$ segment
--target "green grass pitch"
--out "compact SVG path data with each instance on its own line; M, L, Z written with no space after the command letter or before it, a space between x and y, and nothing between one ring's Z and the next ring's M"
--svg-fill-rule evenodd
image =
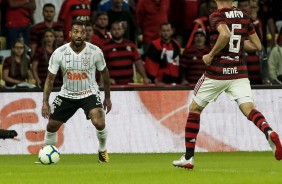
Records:
M88 183L97 184L101 183L106 184L179 184L183 183L188 184L266 184L282 184L282 161L276 161L271 152L230 152L228 153L196 153L194 170L190 171L185 169L173 167L172 161L179 158L181 154L172 153L160 154L110 154L110 162L106 164L100 164L97 160L97 154L92 155L88 154L72 155L73 154L61 155L61 159L57 165L49 165L33 164L37 159L37 155L0 155L0 183L6 184L46 184L52 184L56 183L61 184L84 184Z

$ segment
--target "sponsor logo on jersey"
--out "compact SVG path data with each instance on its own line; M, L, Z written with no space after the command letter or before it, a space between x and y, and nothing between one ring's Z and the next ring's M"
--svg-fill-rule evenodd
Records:
M68 92L68 95L75 96L88 94L92 93L92 90L90 89L86 90L85 90L77 92Z
M70 80L84 80L88 78L87 75L87 73L83 72L74 72L68 71L67 74L67 79Z

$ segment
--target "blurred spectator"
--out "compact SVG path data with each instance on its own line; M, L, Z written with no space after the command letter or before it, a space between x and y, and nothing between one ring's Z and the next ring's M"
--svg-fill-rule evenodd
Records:
M32 24L33 18L33 14L36 7L35 1L33 0L7 0L8 4L8 6L6 14L6 21L7 41L7 48L11 48L11 44L15 43L16 40L22 37L24 41L25 45L29 45L30 33L30 25Z
M32 74L30 70L30 61L27 56L26 54L25 45L23 41L21 40L16 40L14 44L12 46L11 52L11 56L6 58L4 61L3 68L3 79L5 82L7 87L12 87L25 82L32 82L33 78Z
M200 28L205 32L207 36L206 37L206 44L209 45L210 26L209 19L209 15L212 13L217 10L217 5L215 1L208 1L207 4L209 13L205 16L195 19L194 22L195 23L194 26L193 30L185 47L185 48L189 48L192 44L194 37L195 32Z
M265 53L262 51L258 51L260 52L245 52L244 54L243 61L246 62L247 67L248 71L248 77L250 81L251 84L263 84L263 81L268 81L266 57ZM258 19L257 14L258 9L257 2L255 2L248 0L239 0L237 5L239 9L240 9L244 12L249 16L250 16L252 22L255 28L256 32L258 36L261 40L262 42L262 25L260 20ZM251 5L252 2L252 7Z
M42 10L45 4L50 3L51 3L56 7L54 20L58 20L59 10L60 12L61 6L64 0L35 0L36 6L36 8L34 14L34 24L36 24L40 22L43 22L44 20L42 15L41 17L42 13Z
M98 5L98 12L105 12L109 10L113 7L114 2L113 1L115 0L102 0ZM122 9L125 10L129 11L130 10L129 7L128 1L124 0L122 0Z
M111 9L113 2L112 4L112 0L92 0L91 3L92 20L95 20L96 18L97 13L102 12L106 12ZM125 0L123 0L122 3L122 7L123 9L128 11L130 10L129 7L128 2Z
M258 17L258 13L259 9L258 0L249 0L250 6L250 11L249 15L254 26L257 34L261 41L262 43L263 39L263 33L262 26L263 28L262 22Z
M204 73L206 69L206 66L202 59L202 56L209 53L210 49L205 43L206 41L206 35L204 31L200 28L195 32L194 36L193 45L190 47L185 49L181 57L180 58L180 68L181 84L184 85L189 85L193 86L197 83L200 78Z
M51 28L55 30L60 30L64 28L63 24L54 21L55 13L55 7L52 3L48 3L43 6L42 15L43 15L44 21L34 25L31 29L30 45L31 49L31 56L33 56L36 49L36 48L41 46L44 33L47 28Z
M160 37L157 39L153 40L148 49L147 53L145 53L146 57L145 58L145 65L148 76L156 85L161 86L168 84L179 83L179 64L180 48L179 44L176 40L172 39L173 31L172 26L168 23L163 23L160 27L160 33L159 31Z
M282 85L282 59L281 61L282 55L282 29L281 29L279 34L276 47L274 47L271 51L268 61L269 72L270 78L272 84L278 84Z
M138 0L138 2L136 8L136 18L137 24L140 28L143 36L142 41L143 39L143 49L145 53L148 47L148 46L151 42L159 37L159 33L160 25L164 22L168 22L168 17L170 5L169 0Z
M58 19L58 21L62 22L64 24L65 34L65 39L68 43L70 40L69 33L71 26L73 20L78 19L86 22L90 21L91 12L90 7L90 0L64 0L64 1L61 7Z
M133 82L133 74L134 76L133 63L136 69L140 73L143 78L143 83L148 83L150 82L146 75L146 74L141 57L138 52L135 44L132 42L123 38L124 30L123 25L119 22L114 22L111 26L112 39L104 43L102 48L109 72L110 76L111 84L116 85L125 85Z
M122 4L122 0L112 0L112 7L111 9L107 11L109 20L109 25L110 27L112 23L118 21L118 22L122 22L123 25L125 30L124 38L128 39L134 42L135 40L135 33L137 28L136 25L135 20L132 14L128 11L123 9Z
M102 46L104 42L110 39L111 39L111 34L108 30L107 28L109 23L108 16L106 12L101 12L97 14L94 27L94 34L91 39L91 43L92 43L100 47Z
M44 86L48 71L48 63L51 56L55 49L57 48L55 40L55 34L54 30L50 29L46 29L43 35L43 44L39 47L37 47L35 54L32 60L32 70L37 86L41 88L42 87ZM62 83L62 79L60 75L57 75L55 81L53 85L55 87L60 87Z
M85 23L86 27L85 25L86 30L85 28L86 32L86 37L85 41L90 42L91 42L91 40L94 34L93 26L91 22L87 22Z
M209 16L210 14L209 7L209 3L214 2L214 0L208 0L200 4L199 9L199 18Z
M194 24L194 20L198 18L199 10L200 0L188 0L190 1L185 0L184 8L183 12L184 12L183 18L184 22L184 29L186 34L184 36L184 42L186 43L190 36L192 32Z
M56 30L55 31L55 36L57 47L59 47L66 43L63 29L58 29Z
M274 47L276 43L275 38L275 33L276 29L273 18L272 13L270 9L270 4L269 0L259 0L259 7L258 16L259 18L262 22L263 40L262 43L265 49ZM270 32L271 38L270 42L268 43L267 37L268 31Z

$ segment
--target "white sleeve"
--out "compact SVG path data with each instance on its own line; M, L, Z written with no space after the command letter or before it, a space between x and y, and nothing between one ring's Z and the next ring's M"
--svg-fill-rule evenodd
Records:
M106 63L102 52L100 49L100 53L99 51L95 57L95 64L98 71L102 71L106 66Z
M58 71L60 67L60 61L61 61L60 57L60 53L55 51L55 53L54 51L51 57L50 57L48 70L53 74L57 74Z

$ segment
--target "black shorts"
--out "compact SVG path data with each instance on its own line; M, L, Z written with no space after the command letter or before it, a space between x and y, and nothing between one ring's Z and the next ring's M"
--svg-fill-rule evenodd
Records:
M99 95L91 95L85 98L81 99L72 99L63 97L58 95L55 99L51 105L51 112L50 119L57 120L65 123L68 119L72 117L79 108L83 109L86 116L86 119L91 119L87 116L89 115L89 111L95 108L103 108L102 103L100 98Z

